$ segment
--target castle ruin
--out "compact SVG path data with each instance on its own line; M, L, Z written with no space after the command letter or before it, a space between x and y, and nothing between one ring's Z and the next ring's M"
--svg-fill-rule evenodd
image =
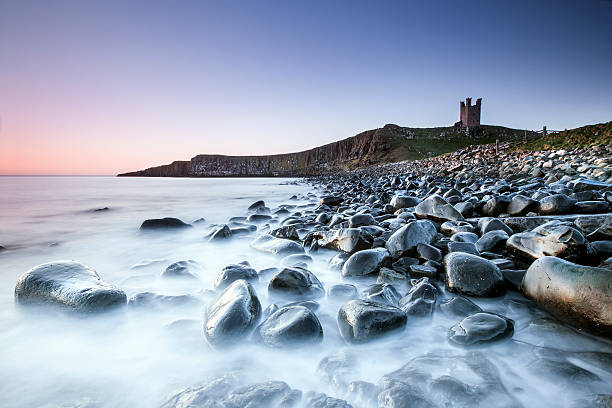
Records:
M480 126L481 110L481 106L482 98L478 98L475 105L471 105L471 98L466 98L465 102L463 101L460 102L460 121L457 123L469 130Z

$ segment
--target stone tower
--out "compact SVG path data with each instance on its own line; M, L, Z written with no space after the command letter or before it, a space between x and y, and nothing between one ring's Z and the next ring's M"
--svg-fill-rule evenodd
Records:
M468 129L474 128L480 126L481 106L482 98L478 98L475 105L471 105L471 98L466 98L465 102L463 101L460 102L460 121L462 126Z

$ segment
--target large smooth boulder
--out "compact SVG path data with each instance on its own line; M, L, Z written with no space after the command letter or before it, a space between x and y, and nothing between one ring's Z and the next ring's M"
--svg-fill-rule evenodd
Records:
M532 300L545 310L562 321L577 327L586 329L595 334L612 338L612 270L608 269L580 265L555 257L546 256L537 260L528 268L521 285L521 289L525 296Z
M140 227L141 230L148 230L171 229L177 229L188 228L193 227L189 224L188 224L177 218L165 217L167 218L155 219L148 219L143 222Z
M557 221L553 221L538 227L531 231L514 234L507 240L506 245L508 251L521 258L531 260L546 256L554 256L569 260L583 260L587 252L587 241L582 233L568 224Z
M406 208L414 207L418 205L420 201L417 197L404 195L395 195L391 200L390 204L394 207L395 210Z
M75 261L56 261L39 265L31 269L20 276L15 287L15 300L21 304L42 303L51 303L72 310L80 312L98 312L127 304L127 295L119 288L103 281L94 269Z
M313 238L319 246L324 248L342 251L342 252L351 253L361 250L372 248L373 237L368 233L358 228L343 228L329 231L318 231L313 233Z
M373 249L369 249L356 252L347 259L342 268L342 277L361 277L376 273L391 260L389 252L384 248L377 248Z
M251 247L259 251L270 253L275 255L284 256L299 253L304 253L303 247L297 242L287 239L277 238L271 235L263 235L251 242Z
M466 317L457 324L449 329L448 338L453 343L465 346L499 340L508 337L513 333L514 323L512 320L496 314L485 312L478 312Z
M228 286L235 281L242 279L246 281L253 282L259 279L258 273L246 263L241 263L239 264L231 264L223 268L221 272L218 275L215 282L215 288L220 290L224 289Z
M553 195L547 196L541 199L539 203L539 213L543 215L560 214L564 214L570 212L577 201L576 199L573 199L564 194L555 194Z
M406 296L399 300L399 306L408 316L425 317L431 316L436 302L436 288L430 283L428 278L422 278L418 280L415 280L412 287Z
M259 320L261 313L261 304L252 286L246 280L237 280L225 289L213 305L209 308L204 324L204 334L209 343L214 347L223 347L232 345L244 339L248 336Z
M268 287L268 294L298 300L316 299L325 296L325 290L323 285L313 273L306 269L299 267L289 267L283 269L274 276L270 281Z
M315 313L306 307L302 306L288 306L279 309L273 313L261 324L257 330L258 336L264 344L268 346L281 348L300 345L314 344L322 341L323 335L323 329Z
M445 256L443 260L446 287L449 291L474 296L488 297L502 295L505 291L505 286L502 274L499 268L493 263L481 257L474 255L461 252L452 252Z
M374 218L371 214L355 214L349 218L349 228L357 228L361 226L367 226L371 225L376 224L376 222Z
M507 210L508 214L512 216L521 216L526 214L530 212L534 212L538 210L539 206L539 202L533 199L519 194L513 197L508 205Z
M437 230L435 225L430 220L418 220L402 227L393 233L386 242L385 246L393 258L396 258L404 254L408 254L416 249L417 245L421 243L426 244L430 244L436 236Z
M360 300L350 300L343 304L338 313L338 324L343 338L350 343L361 343L366 342L404 328L407 321L407 315L400 309L393 306L376 302Z
M428 197L416 206L415 211L415 215L419 218L426 218L441 222L450 221L460 221L464 219L463 215L443 198L436 194Z

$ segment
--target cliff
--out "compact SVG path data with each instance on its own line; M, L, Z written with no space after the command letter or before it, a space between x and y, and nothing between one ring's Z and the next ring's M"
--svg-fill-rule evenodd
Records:
M122 174L118 176L171 177L229 177L304 176L321 174L336 170L344 170L376 164L394 161L418 159L452 151L473 144L494 142L496 137L504 140L520 138L524 131L493 126L483 126L475 133L467 135L457 127L425 128L408 128L390 124L380 128L366 131L343 140L300 152L274 155L254 156L197 155L188 161L176 161L170 164Z

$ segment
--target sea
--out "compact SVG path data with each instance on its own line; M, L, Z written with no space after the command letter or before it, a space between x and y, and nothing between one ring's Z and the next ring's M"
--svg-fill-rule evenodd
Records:
M451 376L476 389L485 383L458 358L474 351L486 355L505 390L526 407L568 406L574 400L599 393L611 393L612 373L610 366L610 344L576 332L541 315L518 294L508 294L503 301L476 300L481 307L507 315L516 321L514 339L494 346L466 350L447 343L447 330L454 322L437 312L432 320L410 322L405 331L379 341L357 345L347 345L338 333L337 314L342 301L326 297L320 300L317 315L323 327L324 341L313 347L289 349L272 349L246 341L238 346L214 350L202 336L206 305L218 295L213 291L215 278L224 266L247 260L256 271L279 266L279 258L251 249L250 242L276 225L259 225L258 231L219 243L209 242L206 236L217 225L226 224L231 217L246 216L249 205L262 199L272 211L286 204L295 213L314 209L322 190L299 179L266 178L0 177L0 245L6 248L0 252L0 407L159 407L176 392L187 387L197 387L228 373L236 374L245 385L272 380L284 381L293 388L351 400L319 367L321 360L329 356L350 356L351 366L342 371L342 381L364 381L379 385L382 377L418 357L445 355L444 364L429 368L431 376ZM20 275L37 265L56 260L75 260L94 268L103 280L122 288L129 298L144 291L165 295L192 295L203 302L179 306L159 305L137 308L127 307L110 313L77 315L53 307L23 308L14 302L14 287ZM174 217L195 225L191 229L175 233L143 233L139 228L144 219ZM327 266L333 251L318 251L309 267L327 287L343 282L339 272ZM159 277L163 270L173 262L193 260L199 280L175 282ZM267 278L254 285L264 309L272 303L267 294ZM543 361L559 364L555 376L540 367ZM377 406L375 401L352 399L353 407ZM354 282L361 290L373 282ZM550 350L558 350L561 357L550 357ZM598 355L600 359L582 358L587 355ZM596 379L579 370L588 370Z

